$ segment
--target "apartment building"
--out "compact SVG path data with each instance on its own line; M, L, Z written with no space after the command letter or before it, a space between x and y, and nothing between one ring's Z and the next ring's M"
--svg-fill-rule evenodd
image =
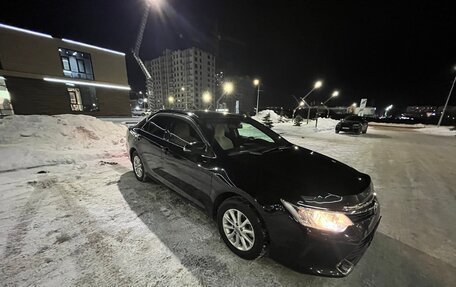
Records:
M149 95L149 101L155 101L155 107L161 108L190 109L201 109L208 108L214 104L216 92L215 67L215 57L209 53L194 47L188 49L175 51L165 50L162 56L150 61L146 61L145 64L151 75L152 79L146 83Z

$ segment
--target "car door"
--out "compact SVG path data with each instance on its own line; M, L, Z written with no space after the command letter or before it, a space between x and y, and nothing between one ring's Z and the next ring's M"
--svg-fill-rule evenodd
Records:
M205 160L199 155L184 151L184 146L193 142L203 142L202 136L192 121L180 116L172 116L168 122L170 126L169 130L169 134L163 150L163 171L165 175L165 179L171 187L185 197L189 199L199 206L203 208L210 206L210 196L212 172L205 168Z
M167 129L167 125L166 118L162 115L156 115L149 120L137 131L137 135L135 139L138 152L143 161L147 172L151 175L156 177L160 177L160 172L163 167L163 146L165 141L164 137Z

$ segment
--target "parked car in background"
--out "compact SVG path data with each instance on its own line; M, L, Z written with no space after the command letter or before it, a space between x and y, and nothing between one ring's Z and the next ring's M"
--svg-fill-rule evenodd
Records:
M143 109L133 109L131 112L133 117L142 117L147 116L151 114L150 111Z
M367 131L368 127L368 122L366 118L354 115L350 115L343 119L337 124L335 128L335 132L338 133L342 131L345 132L353 133L358 134L363 133L364 135Z
M192 202L216 220L221 237L230 250L242 258L252 260L267 254L277 261L298 271L325 276L342 277L350 273L370 244L380 221L380 210L370 177L342 163L318 153L292 144L262 124L246 116L201 111L191 112L164 110L145 118L127 131L127 145L135 176L140 182L152 178L167 186Z

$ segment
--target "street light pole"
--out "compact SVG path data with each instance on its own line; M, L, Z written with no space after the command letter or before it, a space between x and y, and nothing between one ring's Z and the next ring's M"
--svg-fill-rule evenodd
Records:
M322 81L317 81L316 83L315 81L314 87L302 98L301 99L299 103L299 106L294 110L295 112L299 107L300 106L302 106L301 103L307 104L309 111L308 109L307 123L308 123L310 115L310 107L305 100L314 90L320 88L322 85ZM293 112L293 119L295 113Z
M338 96L339 95L339 91L335 90L327 100L322 103L322 104L327 110L327 118L329 118L329 109L326 105L327 102L333 98Z
M323 105L325 105L328 101L334 97L337 97L339 95L339 91L335 90L337 91L334 91L330 97L325 101L324 100Z
M257 96L256 111L257 116L259 112L259 104L260 88L260 81L257 79L256 78L253 82L254 85L257 86Z
M437 126L440 127L442 121L450 98L456 81L456 74L452 83L452 85L449 92L446 102L442 111L441 115L439 119L438 124ZM456 65L454 69L456 70Z
M187 94L184 86L183 88L182 86L181 90L184 94L185 102L185 110L188 110L188 103Z

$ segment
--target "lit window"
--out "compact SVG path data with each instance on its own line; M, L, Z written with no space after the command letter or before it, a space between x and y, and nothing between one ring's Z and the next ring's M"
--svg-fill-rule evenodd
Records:
M71 69L69 59L68 57L61 57L63 68L65 70L70 71Z
M91 57L89 53L75 51L63 48L58 49L60 56L64 72L64 76L73 78L77 78L89 80L94 80L94 74L92 66Z

